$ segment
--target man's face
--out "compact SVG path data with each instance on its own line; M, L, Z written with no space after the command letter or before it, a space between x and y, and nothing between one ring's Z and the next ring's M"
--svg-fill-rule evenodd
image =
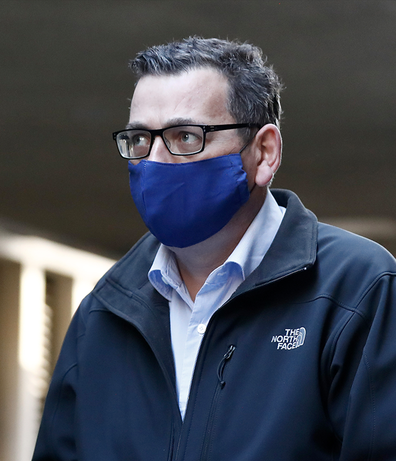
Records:
M165 76L145 76L138 82L131 102L130 119L127 128L139 130L159 130L179 125L197 124L208 125L236 124L235 118L227 110L229 84L225 77L213 69L201 68L175 75ZM250 193L249 199L237 210L228 223L222 228L221 241L225 239L233 244L241 237L264 202L266 187L272 176L276 163L266 161L272 159L274 151L279 154L276 144L280 144L278 132L268 125L261 129L241 154L243 168L247 175L247 186ZM202 152L192 155L171 155L160 136L155 136L150 153L143 161L174 164L179 163L194 162L241 152L246 143L236 129L207 133L205 148ZM162 166L153 164L146 170L157 171ZM138 203L141 203L141 190L137 190ZM174 172L181 170L167 167L166 169ZM142 160L137 159L130 162L137 164ZM144 141L137 137L136 144ZM158 195L162 193L160 189L156 189ZM132 171L142 171L133 167ZM211 242L219 242L213 238Z
M228 82L221 74L212 69L204 68L169 76L145 76L138 82L132 99L129 125L140 128L157 129L180 124L231 124L236 122L227 110ZM156 138L150 154L147 160L172 163L194 161L239 152L243 146L243 141L236 130L229 130L220 132L207 133L204 152L191 156L174 156L169 153L160 137Z

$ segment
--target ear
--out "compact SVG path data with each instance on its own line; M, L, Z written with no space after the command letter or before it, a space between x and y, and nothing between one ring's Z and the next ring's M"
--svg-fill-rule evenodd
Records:
M255 139L256 143L256 152L259 154L255 180L256 184L261 187L269 185L273 178L281 163L282 145L282 139L278 127L272 124L267 124L262 127L256 135Z

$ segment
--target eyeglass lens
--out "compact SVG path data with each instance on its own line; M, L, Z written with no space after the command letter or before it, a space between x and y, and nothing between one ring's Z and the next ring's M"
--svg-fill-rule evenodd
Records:
M171 153L181 155L190 155L198 152L202 149L204 141L204 132L202 127L196 126L178 126L169 128L163 131L162 137L168 148ZM117 143L122 156L128 158L142 158L148 155L152 141L152 135L150 131L137 129L123 131L117 135Z

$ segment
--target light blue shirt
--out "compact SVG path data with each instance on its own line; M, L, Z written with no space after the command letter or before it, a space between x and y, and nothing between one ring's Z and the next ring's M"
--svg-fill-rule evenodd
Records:
M198 293L193 303L186 286L180 276L174 254L165 246L161 244L148 275L150 281L156 290L169 301L170 315L171 336L176 372L176 380L180 411L183 419L186 410L192 377L198 352L209 321L214 312L226 302L241 283L249 276L262 260L273 241L282 221L285 209L277 204L272 194L268 192L266 199L261 209L228 259L211 273Z

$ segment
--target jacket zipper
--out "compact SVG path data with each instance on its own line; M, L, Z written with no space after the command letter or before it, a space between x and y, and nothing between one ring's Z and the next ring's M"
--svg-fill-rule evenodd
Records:
M218 399L221 391L224 387L226 383L224 380L224 370L227 363L231 358L236 348L234 345L230 345L227 351L224 355L218 367L217 372L218 382L212 402L211 408L208 420L207 427L202 450L201 461L206 461L209 451L210 444L211 438L211 434L214 421L217 404Z
M231 357L236 348L234 345L230 345L227 351L224 355L218 367L217 372L220 388L223 389L226 383L223 379L224 369L227 362Z

